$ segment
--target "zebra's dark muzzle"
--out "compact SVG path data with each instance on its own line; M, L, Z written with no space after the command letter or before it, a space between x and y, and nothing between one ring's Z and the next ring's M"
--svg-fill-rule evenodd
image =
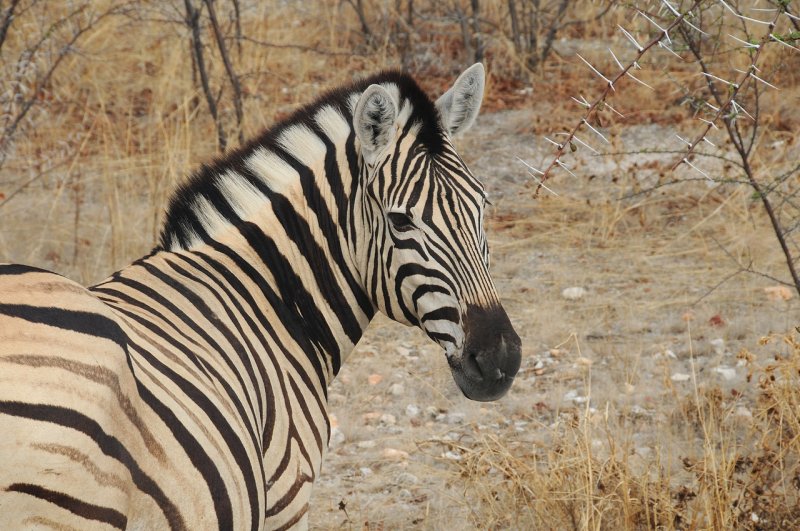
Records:
M466 397L478 401L491 401L501 398L511 386L520 366L521 356L521 340L514 330L504 309L500 305L488 308L470 306L464 319L465 344L460 357L451 357L449 362L454 379Z

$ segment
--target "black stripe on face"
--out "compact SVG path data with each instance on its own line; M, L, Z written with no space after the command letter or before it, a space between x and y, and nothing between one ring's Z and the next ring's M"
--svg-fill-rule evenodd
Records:
M62 407L43 404L30 404L8 401L0 401L0 413L42 422L47 422L81 432L93 440L104 454L118 461L127 468L136 487L144 494L151 497L162 511L171 529L185 529L186 525L177 508L161 489L154 480L142 471L133 457L119 440L112 436L108 435L96 421L74 410Z
M127 517L116 510L91 504L75 498L64 493L50 490L40 486L26 483L15 483L6 488L6 492L16 492L26 494L58 506L82 518L107 524L117 529L125 529L127 525Z
M16 304L0 304L0 313L25 320L34 323L43 324L88 335L107 339L115 343L125 351L127 351L125 334L116 322L104 316L90 312L69 310L53 307L47 307Z

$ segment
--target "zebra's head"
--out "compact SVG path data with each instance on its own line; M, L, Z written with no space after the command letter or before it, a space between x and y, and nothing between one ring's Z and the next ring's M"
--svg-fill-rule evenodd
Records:
M472 174L453 147L451 137L469 128L480 110L485 76L482 64L476 64L461 74L452 87L433 103L407 76L368 86L353 103L353 117L359 158L360 206L364 231L358 240L355 260L360 264L362 279L375 305L391 318L405 324L419 326L444 349L456 383L468 398L489 402L506 394L520 366L520 340L501 304L489 274L489 251L483 225L486 196L482 183Z

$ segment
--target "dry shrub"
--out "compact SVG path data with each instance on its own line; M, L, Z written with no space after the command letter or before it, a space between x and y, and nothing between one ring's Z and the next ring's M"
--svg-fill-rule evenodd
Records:
M738 356L750 366L749 388L726 395L718 386L697 387L693 394L675 403L666 423L654 422L661 444L647 457L638 456L631 433L632 417L622 413L616 421L612 407L601 413L590 409L561 413L555 424L535 426L535 441L523 441L511 434L476 433L474 443L436 441L462 457L453 468L452 484L462 485L473 526L482 529L799 529L800 525L800 340L794 333L762 339L773 355L767 364L745 350Z

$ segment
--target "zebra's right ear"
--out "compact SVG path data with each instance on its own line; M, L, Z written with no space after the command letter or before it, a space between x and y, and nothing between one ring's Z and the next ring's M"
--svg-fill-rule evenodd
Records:
M397 116L397 110L396 105L388 91L381 86L373 84L366 89L360 97L354 111L354 126L356 135L360 142L364 158L369 163L373 163L379 154L390 142L393 138Z

